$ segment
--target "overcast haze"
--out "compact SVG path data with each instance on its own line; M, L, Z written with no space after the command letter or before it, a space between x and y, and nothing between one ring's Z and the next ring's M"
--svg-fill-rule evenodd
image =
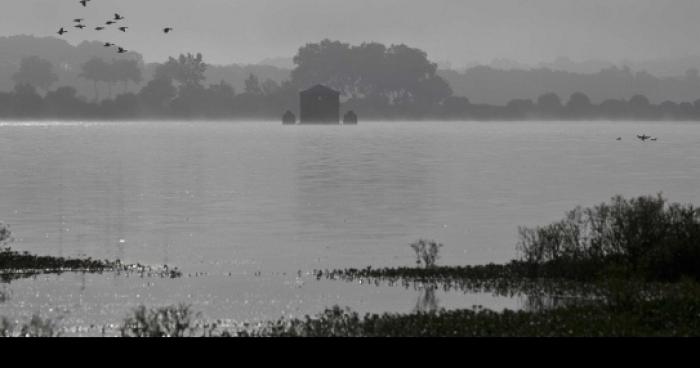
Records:
M64 37L73 44L86 40L114 41L144 55L147 61L159 61L182 52L203 52L207 61L219 64L256 62L269 57L291 57L301 45L327 38L349 42L376 41L387 43L403 43L426 50L433 61L448 61L457 66L476 61L487 62L496 58L507 58L526 63L535 63L563 56L576 60L601 59L617 62L626 59L640 60L698 55L700 0L353 0L92 0L85 9L75 0L3 0L0 15L0 34L4 36L19 34L54 35L60 26L70 26L72 18L85 17L90 27L104 22L116 11L127 17L126 24L132 28L125 35L111 30L104 33L71 29ZM166 25L175 27L175 33L167 36L159 30Z

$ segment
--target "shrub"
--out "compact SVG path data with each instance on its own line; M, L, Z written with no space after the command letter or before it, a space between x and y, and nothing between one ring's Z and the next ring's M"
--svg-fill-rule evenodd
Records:
M519 227L518 249L523 261L534 264L597 264L654 279L675 280L684 275L700 278L700 210L691 205L669 204L660 194L655 197L647 196L629 199L617 196L610 201L591 208L578 207L566 214L563 220L543 227L529 228Z
M122 337L192 337L201 332L201 336L211 336L217 325L200 324L195 320L201 317L200 313L193 312L190 306L183 304L176 306L170 306L154 309L147 309L144 305L133 310L132 316L128 317L124 320L120 330Z
M410 245L413 250L415 251L417 260L416 263L419 265L424 264L425 268L431 268L435 266L436 262L439 258L439 251L443 244L437 243L433 241L428 241L422 239Z
M0 337L61 337L57 322L50 319L43 319L38 314L34 314L29 322L22 324L18 326L5 317L0 318Z
M0 246L3 246L12 241L11 231L10 231L8 226L2 223L0 223Z

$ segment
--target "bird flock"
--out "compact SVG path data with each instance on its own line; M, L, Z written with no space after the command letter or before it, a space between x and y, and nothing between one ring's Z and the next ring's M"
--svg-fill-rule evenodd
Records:
M119 25L119 22L125 20L126 18L116 12L113 18L106 21L103 25L94 26L94 31L102 31L106 30L108 26ZM72 23L76 23L73 27L82 31L89 26L84 24L85 18L75 18ZM111 42L105 42L103 46L109 48L115 47L118 54L128 53L128 50ZM114 28L120 31L126 33L129 28L130 27L122 25ZM61 36L69 32L65 26L60 28L57 33ZM80 0L79 2L83 7L87 7L92 0ZM175 29L171 27L165 27L163 31L166 35Z

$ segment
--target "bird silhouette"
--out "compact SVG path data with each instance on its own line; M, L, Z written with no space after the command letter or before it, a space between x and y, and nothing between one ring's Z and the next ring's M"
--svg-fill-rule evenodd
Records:
M86 7L88 2L91 0L81 0L78 2L84 6L82 7Z
M117 22L110 20L108 21L104 24L110 25L114 24Z
M622 141L622 137L618 137L617 140L618 141Z
M644 142L648 140L653 137L651 137L646 135L637 135L637 138Z
M79 24L74 26L75 28L84 29L86 26L82 24Z
M124 17L117 13L115 13L114 18L114 19L118 21L119 20L121 20L126 19Z
M118 47L118 53L122 54L127 52L129 51L121 47Z
M163 32L167 34L168 33L174 30L173 29L172 27L167 27L163 29Z
M63 29L65 28L61 27L59 31L57 32L59 35L63 35L64 34L69 32Z
M76 18L78 19L74 19L73 22L80 23L85 19L83 18Z
M125 31L129 28L127 27L119 27L119 30L123 32L127 32Z
M654 142L659 140L657 139L659 138L653 137L655 138L651 138L651 141L655 141Z
M104 44L104 47L108 47L115 46L115 44L107 42L107 43Z
M101 27L96 27L95 30L100 31L105 29L106 28L99 26Z

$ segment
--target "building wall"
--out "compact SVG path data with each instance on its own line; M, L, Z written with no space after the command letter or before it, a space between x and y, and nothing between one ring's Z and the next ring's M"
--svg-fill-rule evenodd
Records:
M300 95L300 123L305 124L340 124L340 100L338 94L330 93L317 94L317 93L302 93Z

